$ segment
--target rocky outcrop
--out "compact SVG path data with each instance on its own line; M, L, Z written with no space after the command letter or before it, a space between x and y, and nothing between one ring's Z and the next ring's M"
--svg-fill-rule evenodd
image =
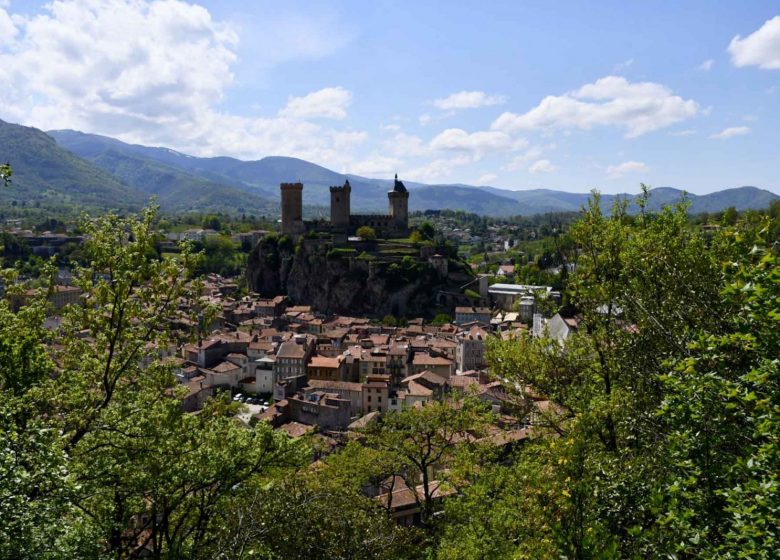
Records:
M439 277L434 269L423 262L411 258L389 257L377 259L332 247L329 243L314 239L302 239L296 246L286 238L271 237L261 241L248 256L247 281L254 291L267 296L286 294L294 303L309 305L321 312L381 317L385 315L404 316L434 316L443 302L441 294L452 289L451 279Z

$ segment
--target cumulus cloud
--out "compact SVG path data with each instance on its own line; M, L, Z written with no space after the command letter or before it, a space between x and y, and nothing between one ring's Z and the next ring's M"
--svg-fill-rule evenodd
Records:
M446 111L451 111L492 106L503 104L507 101L507 97L502 95L490 95L482 91L462 91L452 94L447 97L434 100L433 105L439 109Z
M532 160L537 160L542 155L543 151L539 146L535 146L530 148L526 151L513 157L504 167L503 169L509 171L515 171L525 169Z
M506 132L547 129L590 129L596 126L614 126L624 129L628 138L636 137L694 117L702 111L699 104L692 100L687 100L675 95L665 86L651 82L632 83L619 76L608 76L564 95L545 97L538 106L523 114L506 112L493 122L491 129Z
M714 60L712 59L707 59L697 66L697 69L703 71L710 71L714 64Z
M396 134L382 142L382 147L384 152L397 156L404 157L415 157L430 155L430 150L421 138L415 135L405 133L399 130Z
M780 16L776 16L767 21L756 31L744 38L738 35L733 38L729 45L728 50L731 55L732 62L736 67L755 66L764 69L780 69Z
M18 32L18 31L10 16L6 11L0 2L0 47L5 43L9 43L13 41Z
M451 128L443 131L431 140L430 147L435 150L468 152L480 156L486 153L503 151L521 148L527 144L524 139L514 140L508 134L498 131L482 131L470 133L458 128Z
M329 87L308 94L301 97L290 97L286 107L279 112L280 116L301 119L316 118L344 119L347 115L346 109L350 103L352 96L349 91L341 87Z
M352 163L348 166L347 171L354 174L372 177L386 178L398 171L403 163L400 159L381 155L375 153L366 159Z
M488 173L481 175L476 181L478 185L486 185L498 178L498 175L497 175L493 173Z
M644 173L649 172L649 168L645 163L636 161L628 161L615 165L611 165L606 168L607 176L611 179L618 179L629 173Z
M218 107L234 80L233 69L237 61L238 33L234 27L214 19L204 7L177 0L94 0L73 2L55 1L45 5L42 13L31 17L11 16L17 33L9 44L0 45L0 117L45 129L72 128L109 135L131 142L169 146L198 155L230 154L239 157L258 157L270 153L297 156L338 165L348 160L348 151L366 140L365 132L326 128L306 118L342 118L351 94L342 88L334 87L291 100L277 116L251 117L227 113ZM274 47L298 53L309 51L294 46L297 37L293 36Z
M403 174L404 178L415 181L426 182L436 182L451 177L455 168L475 162L472 158L464 154L448 158L443 158L435 159L424 165L406 170Z
M748 134L750 131L750 127L744 126L738 126L736 127L730 127L726 128L719 132L711 135L709 138L722 140L729 139L734 137Z
M529 168L529 172L534 174L539 173L549 173L555 171L555 167L550 161L546 159L542 159L534 162Z
M686 129L682 130L676 131L668 133L672 136L681 137L687 136L691 136L696 134L696 130L690 129Z

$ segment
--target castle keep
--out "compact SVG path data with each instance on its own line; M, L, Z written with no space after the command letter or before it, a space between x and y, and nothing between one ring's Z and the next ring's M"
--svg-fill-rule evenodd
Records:
M330 224L324 228L337 233L353 234L360 226L369 226L376 230L378 235L387 236L395 235L402 236L408 235L408 206L409 192L396 175L393 190L388 192L389 214L352 214L350 205L351 185L347 179L343 186L330 186ZM281 232L286 235L300 235L312 228L323 229L322 224L305 223L302 218L302 183L284 183L280 185L281 193Z

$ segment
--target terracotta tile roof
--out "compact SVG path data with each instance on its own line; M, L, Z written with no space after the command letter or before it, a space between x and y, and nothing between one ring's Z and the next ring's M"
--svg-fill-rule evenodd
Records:
M414 365L446 366L454 364L452 360L442 357L437 357L424 353L415 353L413 360Z
M333 390L351 391L361 393L363 385L360 383L341 381L317 380L311 378L308 382L309 386L315 389L324 391Z
M228 361L224 361L209 369L216 373L225 373L241 369L240 367Z
M333 368L335 369L339 367L342 360L340 357L330 357L314 355L309 362L309 367L326 368Z
M390 494L388 493L377 496L376 499L386 508L390 502L390 508L394 510L406 508L413 505L416 505L418 500L422 500L424 495L424 489L423 485L419 485L413 491L404 484L404 488L399 489L392 492L392 499L388 500ZM442 483L438 481L431 481L429 485L433 499L440 499L455 493L454 489L443 487Z

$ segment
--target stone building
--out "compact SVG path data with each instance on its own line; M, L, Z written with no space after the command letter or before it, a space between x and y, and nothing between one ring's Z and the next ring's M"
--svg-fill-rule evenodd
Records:
M409 192L396 175L393 188L388 194L389 210L388 214L351 214L351 186L348 180L341 186L330 186L330 220L329 229L334 232L352 234L361 226L370 226L382 235L396 235L403 236L408 234L408 208ZM302 217L302 183L282 183L280 187L281 195L281 234L296 236L306 232L307 226Z
M280 185L281 193L281 228L282 234L289 235L299 235L305 232L305 228L302 215L302 198L303 184L299 182L297 183L283 183Z

